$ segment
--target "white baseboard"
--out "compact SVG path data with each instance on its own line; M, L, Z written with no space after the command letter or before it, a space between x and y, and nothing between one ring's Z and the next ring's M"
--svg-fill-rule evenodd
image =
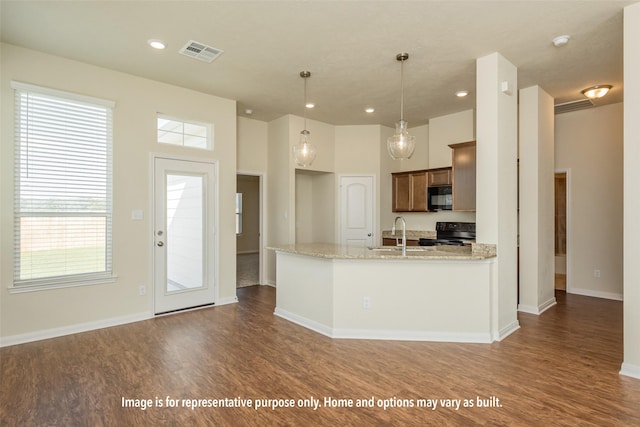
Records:
M520 328L519 322L516 319L515 321L504 327L498 331L498 336L494 338L497 341L501 341L513 333Z
M635 378L640 379L640 366L638 365L634 365L624 362L623 361L620 372L620 375L623 375Z
M331 338L338 339L357 339L380 340L420 341L443 342L480 343L491 343L491 333L472 333L413 331L395 330L355 329L334 328L289 312L280 308L276 308L274 314L282 318Z
M0 340L0 347L4 347L52 338L84 332L146 320L153 318L152 313L138 313L136 314L90 322L55 328L5 337Z
M599 298L608 299L612 300L623 301L623 294L619 293L615 293L595 290L583 289L571 287L567 292L567 293Z
M276 286L276 282L273 280L266 280L264 284L275 288Z
M539 315L553 306L557 304L555 297L554 297L549 300L539 305L538 307L520 304L518 306L518 311L530 314Z
M283 309L276 307L274 313L276 315L284 319L297 324L306 328L314 331L326 336L333 338L332 328L318 322L298 315L287 311Z

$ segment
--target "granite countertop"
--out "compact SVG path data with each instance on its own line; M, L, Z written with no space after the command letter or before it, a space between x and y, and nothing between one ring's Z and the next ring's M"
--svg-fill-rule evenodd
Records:
M276 251L332 259L407 259L430 260L481 260L496 257L496 245L476 244L461 246L453 246L407 247L407 255L403 257L401 249L392 246L374 247L370 248L357 246L346 246L329 243L301 243L297 244L272 246L266 248Z
M420 238L435 239L437 234L436 231L418 230L406 230L406 240L419 240ZM391 234L391 230L382 230L382 238L393 238L393 239L402 237L402 230L397 230L395 235Z

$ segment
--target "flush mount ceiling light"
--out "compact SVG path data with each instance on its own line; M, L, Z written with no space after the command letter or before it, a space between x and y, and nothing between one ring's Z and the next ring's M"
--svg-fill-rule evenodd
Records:
M166 45L165 44L162 40L156 39L150 39L146 42L153 48L159 50L165 49Z
M585 89L581 91L583 95L590 99L600 98L606 95L612 87L611 85L597 85Z
M564 46L568 43L570 39L570 35L562 35L555 37L552 41L553 45L556 47L560 47Z
M368 108L366 108L365 111L367 113L371 113L375 112L375 109L370 107Z
M307 167L311 165L316 156L316 149L310 141L310 133L306 128L306 122L307 98L307 80L312 74L308 71L301 71L300 75L304 80L304 128L300 134L300 140L293 148L293 154L296 165L300 167Z
M396 129L394 135L388 138L387 143L388 152L392 159L396 160L401 159L409 159L413 154L415 147L415 137L408 133L408 123L404 121L403 114L404 107L403 106L404 101L403 90L403 67L404 63L409 57L409 53L398 53L395 59L401 62L401 102L400 119L396 124Z
M461 91L456 92L456 96L460 98L466 97L469 93L469 92L465 90L461 90Z
M315 107L315 104L310 102L307 102L305 105L306 108L311 109Z

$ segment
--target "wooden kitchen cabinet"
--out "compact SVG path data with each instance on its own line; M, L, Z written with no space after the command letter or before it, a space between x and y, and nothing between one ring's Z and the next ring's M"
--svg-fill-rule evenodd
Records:
M392 173L392 212L428 212L427 200L428 170Z
M476 211L476 140L467 142L449 145L452 150L452 209L455 211Z
M394 238L389 238L385 237L384 239L383 237L383 246L396 246L396 239ZM413 240L407 239L406 242L407 246L419 246L419 240ZM397 231L399 237L398 242L401 242L401 230Z
M452 167L445 167L447 168L430 169L428 176L429 177L428 184L429 187L440 186L446 186L452 184Z

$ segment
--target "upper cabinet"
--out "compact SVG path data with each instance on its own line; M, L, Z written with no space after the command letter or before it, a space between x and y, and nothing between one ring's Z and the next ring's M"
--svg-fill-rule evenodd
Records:
M392 212L428 212L427 201L428 170L392 173Z
M452 179L453 211L476 211L476 141L467 142L449 145L452 150Z
M452 183L452 167L434 169L392 173L392 212L429 212L428 196L429 192L428 187L451 187Z
M447 168L430 169L428 172L428 187L443 186L447 186L452 184L452 167L445 167Z

